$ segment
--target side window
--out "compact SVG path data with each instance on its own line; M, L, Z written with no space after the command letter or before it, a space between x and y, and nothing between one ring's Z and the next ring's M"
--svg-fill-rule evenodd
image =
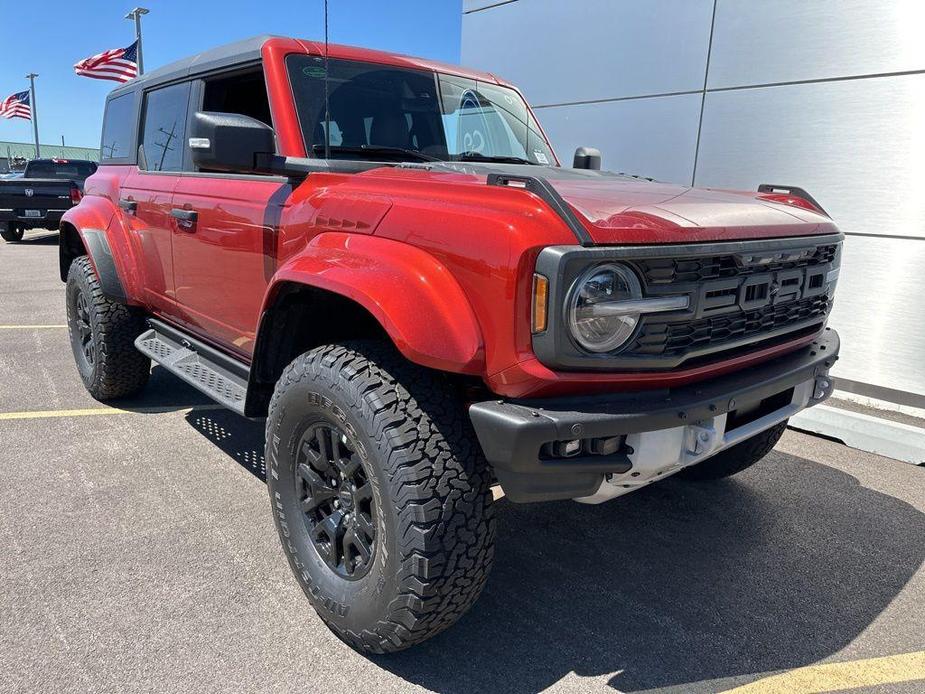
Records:
M180 171L183 167L185 132L190 90L190 83L186 82L148 92L145 99L144 118L142 129L142 141L147 171Z
M134 93L129 92L109 100L106 106L103 124L101 147L101 160L118 159L130 157L134 154L135 143L133 139L135 114L134 105Z
M272 127L272 122L268 96L262 71L258 69L208 80L204 84L203 105L202 110L247 115Z

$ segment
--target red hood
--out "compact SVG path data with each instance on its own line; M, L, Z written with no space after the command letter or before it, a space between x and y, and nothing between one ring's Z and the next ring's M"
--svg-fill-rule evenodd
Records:
M643 243L677 243L824 234L838 231L831 219L825 215L789 205L757 199L757 194L691 188L682 186L607 176L588 178L550 176L548 180L578 214L596 244Z

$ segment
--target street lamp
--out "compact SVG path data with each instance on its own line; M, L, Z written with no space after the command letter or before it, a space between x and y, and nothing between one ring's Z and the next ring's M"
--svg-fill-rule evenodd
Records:
M137 47L137 56L138 74L142 75L144 71L143 65L142 48L141 16L149 13L148 9L141 7L136 7L125 16L125 19L129 19L134 20L136 33Z

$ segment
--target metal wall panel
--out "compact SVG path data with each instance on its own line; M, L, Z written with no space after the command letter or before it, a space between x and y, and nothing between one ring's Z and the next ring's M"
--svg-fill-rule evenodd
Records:
M833 371L835 376L925 396L925 271L925 240L896 239L850 236L846 241L842 261L842 269L830 324L839 331L842 341L841 357Z
M536 114L551 140L563 165L570 166L576 146L592 146L602 150L604 169L652 177L661 180L691 182L701 96L695 94L577 105L552 107L537 109Z
M754 189L761 182L798 185L810 191L845 231L925 238L925 85L925 74L900 76L707 93L695 183L700 186Z
M925 69L925 2L918 0L778 0L771 2L732 0L717 0L710 64L708 88L763 84Z
M703 89L713 0L649 0L645 2L614 2L610 0L521 0L463 15L462 64L496 73L520 85L530 102L539 105L646 95Z

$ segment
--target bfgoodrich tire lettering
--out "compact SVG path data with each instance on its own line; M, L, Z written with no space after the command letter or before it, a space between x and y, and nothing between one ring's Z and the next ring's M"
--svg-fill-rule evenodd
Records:
M267 426L267 476L271 505L280 538L292 570L315 609L336 635L358 650L379 653L399 650L423 641L454 623L476 600L484 587L492 560L494 529L491 505L490 475L461 403L444 377L407 363L388 345L371 342L355 342L317 348L297 358L283 373L270 404ZM303 515L295 463L305 431L320 422L333 425L345 434L372 487L376 543L368 571L350 581L330 568L311 539L312 520Z
M99 281L87 255L74 260L69 269L66 288L66 301L69 336L78 370L85 387L94 398L103 401L131 395L142 389L147 383L150 372L150 360L134 348L134 340L144 330L143 316L134 309L110 300L103 294Z
M783 434L787 426L787 420L723 451L699 464L684 469L676 474L680 478L697 481L709 481L721 479L738 473L753 465L763 458L772 450Z

